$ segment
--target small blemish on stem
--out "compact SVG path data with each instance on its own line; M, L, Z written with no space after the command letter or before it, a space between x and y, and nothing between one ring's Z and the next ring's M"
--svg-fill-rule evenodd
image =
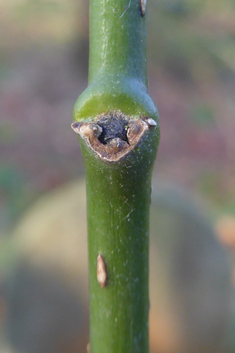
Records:
M97 258L97 278L98 282L103 289L107 284L107 271L105 262L101 254L99 254Z
M90 343L88 343L87 346L87 353L90 353Z
M147 0L140 0L140 4L141 16L144 16L146 12Z
M151 118L147 118L146 121L150 127L156 127L157 126L157 122L153 119Z
M131 4L131 1L133 0L130 0L129 3L129 5L125 7L125 9L123 13L121 14L120 18L122 18L126 11L130 8Z

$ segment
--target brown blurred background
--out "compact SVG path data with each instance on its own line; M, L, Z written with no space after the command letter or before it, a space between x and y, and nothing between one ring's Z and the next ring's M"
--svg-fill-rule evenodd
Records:
M9 312L14 312L6 325L2 323L2 335L6 351L18 353L47 353L60 352L58 347L43 348L33 337L42 342L53 325L53 318L47 328L39 321L32 332L26 327L24 333L17 332L27 318L22 316L31 305L19 303L16 312L11 308L16 307L15 299L20 297L17 291L20 287L27 288L26 283L30 283L28 292L21 294L23 298L31 298L43 279L52 286L48 291L53 299L63 286L63 276L56 277L61 268L57 259L54 273L53 250L57 241L54 226L48 226L47 231L38 232L33 239L43 238L30 243L30 237L51 212L58 216L61 211L52 211L53 192L60 194L63 187L68 188L67 194L53 202L62 205L66 197L82 192L79 188L70 195L71 182L85 174L77 139L70 127L73 107L77 97L87 86L88 56L88 0L0 0L0 230L0 260L2 283L0 290L0 315L5 321ZM160 112L161 139L157 161L154 171L154 180L164 180L164 188L161 184L156 189L178 190L174 200L185 190L203 200L205 207L202 215L196 217L199 224L205 222L201 218L206 214L210 229L204 233L213 233L227 249L225 255L221 246L221 265L218 269L224 268L224 277L216 269L219 278L232 277L232 266L226 271L225 258L232 264L235 245L235 99L235 0L149 0L149 90ZM64 353L77 352L79 346L82 352L88 339L86 306L87 292L75 289L80 301L64 311L78 313L72 319L69 315L66 340L58 344ZM175 351L178 340L183 334L177 331L177 314L171 317L171 306L166 303L158 307L166 306L168 311L162 310L160 323L152 335L152 352L171 353L171 341ZM86 273L82 265L64 260L65 279L71 274L71 292L58 295L58 307L66 307L71 300L66 299L73 295L73 285L87 286L85 281L74 284L73 268L77 268L78 273ZM44 247L48 249L48 268L52 265L53 280L42 275ZM42 249L43 256L35 264L26 253ZM188 201L182 201L181 225L189 216L186 211ZM208 342L208 349L195 347L198 353L216 353ZM185 251L190 259L195 251L195 242ZM76 242L68 248L65 258L77 258L69 252L76 247ZM48 195L48 204L43 204L39 212L41 195ZM61 326L53 335L60 337L65 329L61 318ZM211 258L218 259L217 251L211 251ZM175 233L175 238L180 237L185 233L181 230ZM29 223L31 227L20 231L22 225ZM202 318L197 323L199 328L206 321ZM72 215L69 206L63 214ZM170 205L177 211L178 203L172 205L170 200ZM61 250L67 239L61 239ZM171 259L166 249L166 256L171 265ZM20 238L25 246L17 246ZM183 239L175 248L182 248ZM66 234L74 232L67 226ZM36 212L32 222L30 212ZM205 251L209 252L212 247L208 245ZM42 337L37 333L43 328ZM45 309L46 305L42 300L41 306ZM201 263L200 255L195 262ZM222 287L218 278L217 287ZM47 312L51 308L49 299ZM159 337L166 337L161 343ZM220 353L225 353L225 348L221 349ZM168 200L167 192L163 199ZM194 348L185 351L192 353ZM171 187L165 186L166 180ZM51 296L45 293L45 299ZM233 317L231 305L230 312Z

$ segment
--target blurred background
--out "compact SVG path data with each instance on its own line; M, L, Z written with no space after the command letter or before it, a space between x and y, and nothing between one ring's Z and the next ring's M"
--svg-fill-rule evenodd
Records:
M70 128L73 106L79 94L86 88L88 69L88 0L0 0L0 260L0 309L2 345L1 352L10 353L85 352L88 339L86 263L85 219L84 168L77 138ZM235 352L233 341L233 294L230 286L233 282L233 266L235 243L235 102L235 0L149 0L149 90L159 110L161 131L161 141L153 175L156 182L153 195L161 201L152 204L153 212L165 212L166 222L162 225L162 234L171 234L151 245L152 259L152 297L160 291L150 323L151 353L162 353L181 352L214 353ZM164 255L161 263L153 262L160 247ZM202 308L210 308L196 318L203 297L207 299ZM198 234L204 234L197 247L194 234L196 228ZM152 240L159 225L152 224ZM186 317L185 308L193 308L192 313ZM212 289L205 285L214 277ZM199 301L192 304L194 293ZM172 245L172 237L177 240L174 249ZM48 333L54 340L46 342ZM195 290L199 287L204 289L201 294ZM173 275L180 280L176 284L173 280ZM80 238L76 239L78 225ZM202 259L211 259L202 265ZM190 268L189 273L184 273L185 268ZM167 228L170 218L172 226ZM172 268L179 268L177 274ZM157 268L163 268L159 274ZM199 347L196 342L203 342ZM212 312L211 319L206 322Z

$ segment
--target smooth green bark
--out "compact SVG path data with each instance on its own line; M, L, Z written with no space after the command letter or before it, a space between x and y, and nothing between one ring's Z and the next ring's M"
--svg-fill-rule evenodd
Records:
M90 0L90 44L89 67L89 86L78 99L74 108L74 118L77 122L89 118L94 118L99 114L109 111L120 110L127 115L136 116L148 114L147 115L157 118L158 114L157 109L147 91L148 78L147 77L147 54L146 47L147 43L146 20L146 16L141 16L140 5L140 0Z
M151 175L148 162L143 164L139 155L133 164L133 156L120 164L111 167L103 162L92 163L90 159L85 157L89 154L86 146L83 146L83 154L85 158L87 185L88 237L89 249L89 283L90 297L90 336L91 352L117 352L121 353L128 352L148 352L148 314L149 310L148 287L148 227L151 181ZM98 254L102 255L106 263L108 276L107 286L102 289L98 283L96 273L96 262Z
M149 302L148 296L149 226L149 212L151 188L151 174L156 155L159 138L159 130L158 126L148 129L141 140L130 153L117 162L108 162L97 156L83 137L79 138L86 169L89 263L90 319L90 353L148 353L148 324ZM147 90L146 37L146 19L141 14L139 0L90 0L90 41L89 86L79 98L74 107L74 120L87 123L97 122L100 114L120 111L128 118L137 119L148 116L158 122L158 112ZM100 253L105 261L108 279L106 285L103 289L97 281L97 258Z
M96 0L90 0L90 51L89 74L89 84L100 78L99 76L112 75L116 77L126 76L134 78L147 86L147 77L146 42L146 18L141 16L140 11L140 1L130 0L109 1L105 0L98 1Z

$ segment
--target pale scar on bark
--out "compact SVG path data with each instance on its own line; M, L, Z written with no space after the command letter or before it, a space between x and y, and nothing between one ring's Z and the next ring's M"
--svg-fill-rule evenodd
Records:
M87 346L87 353L91 353L90 348L90 343L88 343Z
M140 0L141 15L144 16L146 12L147 0Z
M137 146L147 131L157 126L157 122L153 119L147 116L142 117L141 115L139 119L135 119L126 116L119 111L115 111L107 114L103 114L98 117L96 121L87 123L81 122L75 122L71 124L72 129L83 138L93 151L102 159L109 162L116 162L120 160L124 157Z
M107 281L108 279L106 265L104 259L100 253L97 258L97 278L98 282L103 289L107 284Z

